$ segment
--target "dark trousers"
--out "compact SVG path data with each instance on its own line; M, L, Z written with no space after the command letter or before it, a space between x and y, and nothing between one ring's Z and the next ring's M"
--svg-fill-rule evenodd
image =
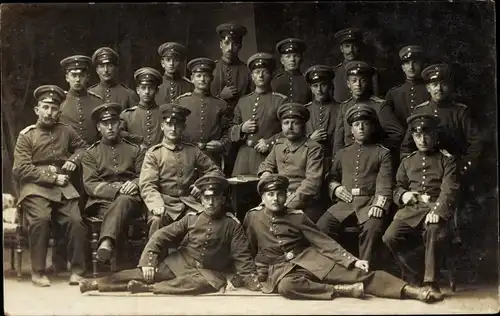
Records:
M370 262L371 263L379 252L381 244L381 237L383 233L384 224L384 220L381 218L370 217L367 221L359 225L361 230L358 237L359 251L359 258ZM321 217L316 224L321 231L333 239L339 242L343 227L348 221L351 222L356 223L356 217L355 213L349 216L345 221L341 222L333 215L327 211Z
M412 249L421 245L423 240L425 254L424 265L424 282L436 282L442 257L441 256L443 252L447 237L447 228L446 223L442 220L436 224L421 224L415 228L402 221L394 220L387 229L382 238L383 242L387 245L404 273L414 278L420 275L421 265L410 260L407 260L407 255Z
M66 200L62 199L61 203L54 202L39 196L28 196L22 202L23 211L25 212L28 225L29 242L32 267L32 271L36 273L44 273L51 228L50 228L52 220L59 226L62 237L67 241L66 247L69 260L71 264L71 271L80 275L84 273L85 269L85 258L86 228L81 217L78 205L78 199Z
M297 266L278 283L277 289L279 294L290 299L332 300L334 292L332 285L347 284L362 282L365 288L365 293L381 297L392 298L401 298L401 292L403 288L407 283L400 279L384 271L374 271L366 272L357 268L346 268L337 264L332 269L323 280L320 280L307 270L299 266Z
M148 213L148 220L149 230L148 239L150 239L155 232L161 228L170 224L174 222L174 220L167 214L166 213L160 216L152 215L152 213Z

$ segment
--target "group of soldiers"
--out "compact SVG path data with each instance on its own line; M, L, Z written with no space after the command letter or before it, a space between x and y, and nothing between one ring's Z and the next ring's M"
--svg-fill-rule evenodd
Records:
M193 294L215 292L225 287L230 275L234 284L265 293L277 292L290 299L331 299L337 296L361 297L366 293L384 297L416 299L429 302L443 299L437 281L442 250L450 233L447 226L454 215L467 174L474 168L481 149L481 135L469 116L468 107L452 100L450 70L444 63L424 67L425 49L414 45L403 47L399 53L406 82L388 91L385 100L377 97L377 70L358 57L363 32L349 27L335 34L345 60L337 66L315 65L302 74L300 69L306 42L296 38L284 39L275 45L283 69L277 70L273 55L261 51L251 56L246 64L238 58L246 28L232 22L217 26L222 54L219 61L199 57L188 62L189 80L180 74L180 66L186 55L185 46L169 41L158 48L164 74L148 66L135 71L136 92L117 82L119 55L109 47L98 48L91 58L83 55L70 56L60 61L70 88L67 92L52 84L35 89L37 123L22 130L15 146L13 173L20 188L19 203L27 219L33 283L38 286L50 286L45 264L52 221L61 228L71 269L70 285L79 285L82 293L90 290ZM100 279L84 279L87 232L81 214L87 214L103 219L96 257L102 262L111 260L130 220L146 212L149 224L149 240L143 251L137 269L124 270ZM404 281L386 272L369 269L385 243L404 272ZM345 250L338 242L343 226L350 222L359 226L359 258ZM423 264L409 260L404 254L419 244L425 249ZM227 177L253 176L258 180L229 188ZM101 80L96 86L87 87L92 65ZM414 245L408 242L415 235L420 240Z

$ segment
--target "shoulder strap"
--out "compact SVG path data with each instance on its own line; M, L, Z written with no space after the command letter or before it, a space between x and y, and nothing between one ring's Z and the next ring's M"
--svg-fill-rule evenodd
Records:
M24 134L23 135L30 131L31 130L35 129L36 127L36 125L34 124L32 125L30 125L26 127L22 130L21 129L20 134Z

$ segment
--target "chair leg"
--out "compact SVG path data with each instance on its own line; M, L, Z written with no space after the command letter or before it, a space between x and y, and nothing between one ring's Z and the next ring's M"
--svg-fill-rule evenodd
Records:
M98 263L97 256L97 252L98 234L94 232L92 234L91 244L92 256L92 261L93 277L96 278L97 278L98 273L97 270L97 261Z
M15 270L15 246L11 246L13 247L10 247L10 260L11 270Z
M16 245L15 253L16 253L15 259L15 263L16 267L17 276L20 280L22 277L22 257L23 251L20 238L18 238Z

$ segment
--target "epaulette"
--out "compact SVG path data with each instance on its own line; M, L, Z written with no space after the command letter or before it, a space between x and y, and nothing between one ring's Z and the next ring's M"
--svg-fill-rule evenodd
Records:
M128 144L132 145L139 148L140 146L137 144L125 138L121 138L123 142L127 143Z
M374 101L379 103L384 102L385 102L385 100L376 96L373 95L368 98Z
M295 209L288 209L288 213L293 214L303 214L305 213L301 210Z
M191 215L195 216L199 215L199 212L197 212L191 209L191 210L186 213L186 215Z
M232 219L239 224L241 224L239 220L231 213L230 212L226 212L226 216L227 216Z
M404 83L393 87L389 89L387 93L388 93L394 90L403 86L404 84Z
M420 107L428 105L430 102L431 101L426 101L416 106L415 109Z
M247 213L253 211L259 211L263 209L264 207L263 205L259 205L255 207L250 209Z
M133 90L124 84L123 83L119 83L119 85L125 88L125 89L133 91Z
M306 104L304 104L304 107L308 107L308 106L312 105L312 101Z
M444 149L440 149L440 152L445 156L449 158L451 158L454 156L452 155L448 152L448 151Z
M346 100L340 103L342 104L350 102L352 100L352 96Z
M379 143L377 143L377 146L387 151L389 151L391 150L381 144Z
M163 143L159 143L159 144L154 145L149 148L149 150L153 151L159 148L161 148L162 144Z
M188 78L184 76L182 76L182 79L190 83L192 83L192 81Z
M344 62L339 63L338 65L334 66L332 66L332 69L334 69L338 68L342 66Z
M418 150L411 153L402 159L402 161L414 155L418 152L418 151Z
M124 109L122 113L133 111L137 109L138 107L136 106L135 106L128 108Z
M87 93L90 95L92 95L100 99L103 99L101 96L91 91L87 90Z
M464 104L456 102L453 102L454 105L464 108L466 108L468 107Z
M88 86L88 90L89 90L98 86L98 83L93 85L89 87Z
M100 140L97 141L92 144L87 148L85 149L88 150L89 150L95 147L99 144L100 144Z
M193 94L190 92L186 92L186 93L179 95L175 100L179 99L183 97L191 96Z
M341 149L346 148L353 145L355 143L353 142L349 144L346 144L339 149Z
M254 92L256 91L251 91L251 92L241 97L240 99L246 98L256 93Z
M25 134L31 130L37 127L36 126L35 124L31 125L30 125L26 127L22 130L21 129L20 134Z
M289 98L288 97L280 93L276 92L272 92L272 96L273 95L279 96L285 99Z

